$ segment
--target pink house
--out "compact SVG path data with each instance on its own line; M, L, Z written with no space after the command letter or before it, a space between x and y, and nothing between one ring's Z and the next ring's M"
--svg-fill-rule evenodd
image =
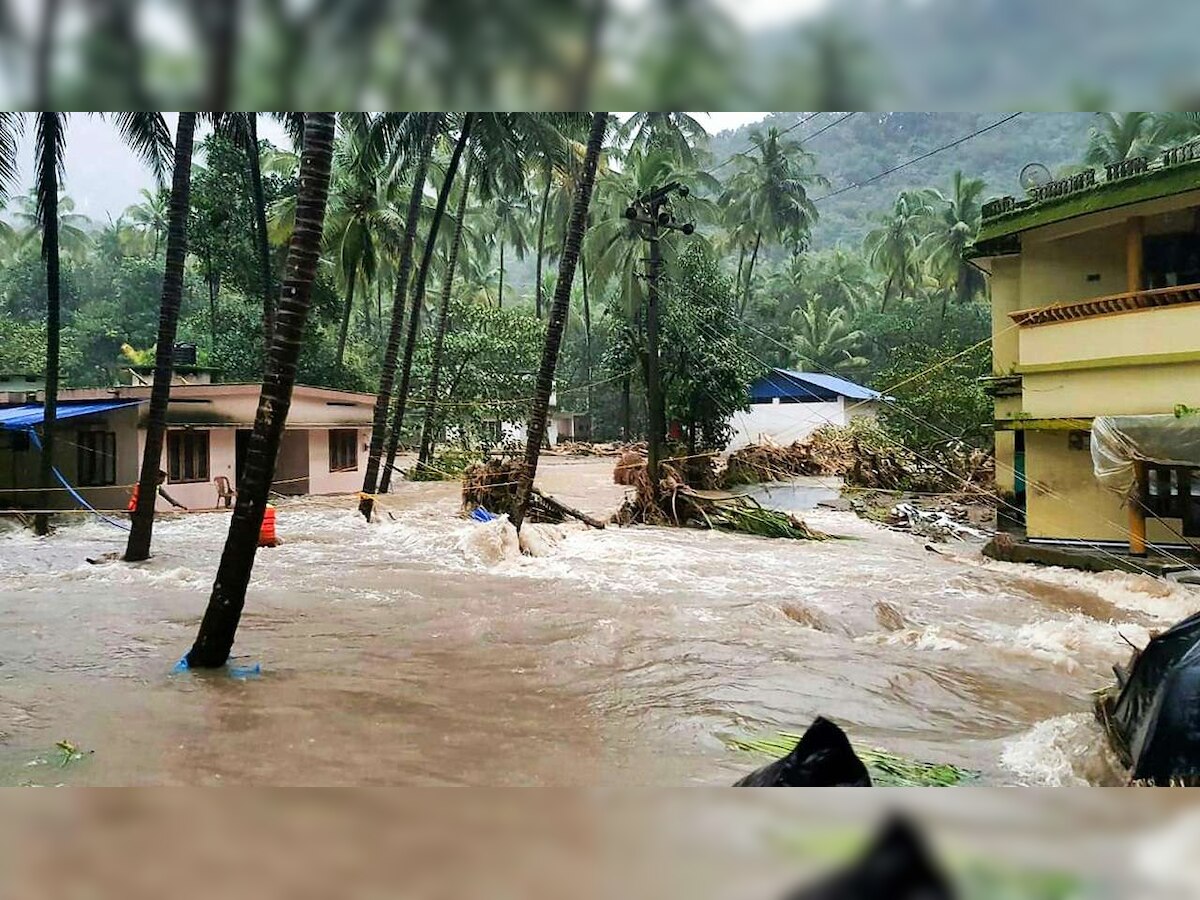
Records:
M207 372L195 369L178 377L172 387L167 416L168 429L160 468L168 474L164 487L171 497L188 508L211 508L218 505L222 486L236 487L243 465L260 392L260 384L212 384ZM132 486L137 480L144 448L149 384L61 391L54 463L68 483L97 509L122 510L128 504ZM371 429L374 395L296 385L272 488L278 493L294 495L351 493L359 490ZM38 492L39 452L35 444L40 428L41 392L0 391L0 508L32 509L43 502ZM78 505L64 489L52 492L51 508L72 508ZM169 503L159 496L157 509L170 509Z

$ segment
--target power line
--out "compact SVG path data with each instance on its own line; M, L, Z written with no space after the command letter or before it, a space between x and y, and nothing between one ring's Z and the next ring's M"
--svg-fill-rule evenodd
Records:
M724 343L747 358L770 371L774 368L749 350L734 343L731 336L716 333L713 327L694 318L694 312L689 309L694 326L707 329L709 339ZM911 420L924 425L948 439L959 439L907 409L894 399L881 394L883 402ZM931 458L912 451L916 457L928 465L961 482L969 489L974 487L967 478L941 465ZM1168 559L1182 565L1188 565L1185 561L1171 552L1168 547L1146 541L1149 547ZM1024 514L1024 510L1007 501L996 491L983 493L1010 510ZM1084 539L1083 543L1103 555L1116 559L1122 559L1097 543ZM1046 493L1053 499L1068 503L1069 499L1055 491L1042 486ZM1124 526L1109 519L1102 520L1128 536L1132 533ZM818 417L824 419L829 425L837 425L831 419L818 412ZM673 279L669 282L677 289L682 289L683 285ZM1152 575L1151 571L1134 563L1144 574ZM1167 524L1168 529L1183 541L1183 537ZM768 374L767 379L778 387L772 375ZM685 289L695 300L697 295ZM744 326L748 323L738 322L738 325ZM1011 471L1015 473L1014 467L1007 467ZM825 372L838 378L834 373Z
M808 115L779 132L779 136L783 137L812 120L825 111L818 111ZM839 124L857 113L851 112L824 126L804 139L811 140L838 124ZM745 156L746 150L733 154L715 166L708 170L710 175L739 157Z
M960 145L976 137L1001 126L1021 116L1023 112L1016 112L973 132L881 172L871 177L836 190L812 201L816 203L875 182L887 176L947 150Z

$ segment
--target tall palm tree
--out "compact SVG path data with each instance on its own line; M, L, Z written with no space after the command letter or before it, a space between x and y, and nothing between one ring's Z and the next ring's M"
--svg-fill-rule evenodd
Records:
M537 382L535 398L528 426L524 465L520 474L515 507L512 518L514 526L519 530L523 522L531 495L542 443L546 433L550 396L552 392L559 351L569 310L570 296L585 229L595 177L604 138L608 125L608 112L595 112L592 117L584 161L564 249L560 259L559 270Z
M41 235L42 256L45 262L47 290L47 344L40 479L46 489L53 488L54 431L57 418L57 399L59 368L61 298L59 226L59 193L63 175L66 113L40 112L34 114L36 186L35 218ZM162 176L164 148L170 148L170 136L159 113L119 113L114 115L114 123L126 142L151 165L157 178ZM7 131L13 144L21 126L20 120L11 117L0 123L0 131ZM35 516L35 529L39 535L48 533L49 523L46 513ZM0 138L0 150L10 139Z
M404 313L412 262L412 254L420 213L428 166L437 134L441 130L443 117L441 113L415 115L414 122L419 122L420 143L413 168L413 181L406 213L404 232L400 242L399 259L394 285L392 310L373 416L373 425L359 507L359 511L369 522L374 506L374 495L378 485L380 467L392 398L400 341L403 335Z
M254 221L254 236L259 265L259 277L262 295L264 356L269 351L274 323L274 308L275 296L270 251L270 244L263 176L264 166L258 136L258 112L217 112L210 115L215 129L243 149L246 159ZM283 125L294 138L299 136L301 129L296 113L272 113L272 117Z
M862 370L870 362L857 354L866 335L850 325L847 309L830 305L817 295L795 311L792 317L795 330L794 346L796 361L801 368L825 372L851 373Z
M443 278L434 343L432 350L429 380L426 393L425 414L421 433L418 463L418 469L431 465L436 442L435 425L437 418L442 356L448 325L453 282L464 231L466 212L475 160L471 159L467 164L460 190L453 235L451 242L446 269Z
M169 227L169 196L163 191L151 191L143 187L139 192L144 200L127 208L124 214L135 229L144 235L148 235L152 240L152 259L157 260L161 244L167 235Z
M696 168L708 140L708 132L698 120L686 112L634 112L621 126L620 136L623 142L628 141L631 150L644 153L654 149L662 149L673 155L684 166Z
M439 232L459 164L471 133L473 114L467 113L464 117L439 191L413 293L412 307L396 404L389 432L385 464L379 480L379 493L388 493L399 444L411 382L412 368L421 318L424 311L425 286Z
M36 113L35 155L37 162L37 198L36 217L42 233L42 255L45 262L47 291L47 340L42 442L40 460L40 482L43 488L53 488L53 467L59 370L61 297L58 219L59 185L62 177L65 141L63 114L52 112ZM35 531L39 536L49 533L49 518L44 512L35 516ZM43 510L49 508L48 494L41 505Z
M344 129L335 152L335 182L332 205L327 218L327 243L332 244L337 267L346 286L347 296L342 312L336 355L336 368L342 369L356 286L360 280L369 281L375 277L381 232L392 219L390 183L382 171L378 142L380 134L380 121L364 113L343 116Z
M307 113L305 121L295 228L289 245L286 274L279 299L272 344L237 500L209 601L194 644L186 658L189 667L218 668L226 663L236 634L252 570L261 526L289 409L316 270L319 263L333 149L335 118L332 113Z
M1194 140L1200 136L1200 112L1161 112L1152 114L1152 122L1150 128L1150 139L1154 146L1165 148Z
M864 248L871 265L884 279L880 310L886 310L888 302L894 294L901 300L914 295L921 281L921 261L918 249L929 214L928 195L915 191L903 191L897 197L890 214L883 217L879 226L868 233L864 240Z
M193 112L180 112L175 143L175 161L169 205L166 257L160 305L159 327L155 353L155 368L150 400L146 438L138 486L138 493L124 559L131 562L145 560L150 554L157 489L157 476L160 469L173 367L173 352L183 291L183 280L187 251L187 222L190 206L191 165L197 114Z
M933 188L928 192L930 211L928 234L922 239L919 250L931 266L933 275L944 289L961 303L965 303L984 288L984 280L978 269L965 260L965 250L973 242L981 224L982 199L985 186L981 179L966 178L961 171L956 171L953 176L951 193L948 197ZM946 311L944 305L942 312L943 319Z
M492 232L498 249L499 265L497 296L497 306L503 308L505 260L505 246L511 247L518 260L524 260L529 248L528 220L530 213L528 200L518 194L498 197L492 207L494 222Z
M1149 154L1156 149L1152 135L1154 121L1150 112L1097 112L1095 124L1090 128L1084 160L1088 164L1102 166L1116 163L1135 157Z
M74 212L75 201L60 190L57 205L58 241L60 253L75 261L84 260L92 246L92 238L89 229L92 223L88 217ZM36 187L23 201L21 206L14 213L14 219L24 226L22 241L23 245L31 245L36 241L40 242L42 230L38 193Z
M753 231L753 246L745 272L739 313L744 316L749 298L754 269L762 243L787 244L796 249L805 245L818 213L807 192L808 185L825 182L823 178L812 171L814 157L802 148L800 142L788 138L774 125L765 131L756 129L750 133L751 149L737 158L737 172L732 176L721 201L729 206L731 215L744 221Z

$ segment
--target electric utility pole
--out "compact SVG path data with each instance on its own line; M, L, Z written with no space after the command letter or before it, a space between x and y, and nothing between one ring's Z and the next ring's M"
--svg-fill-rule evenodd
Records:
M647 388L649 421L648 448L648 474L653 488L657 493L660 476L659 472L665 440L665 399L661 386L659 343L659 278L661 271L660 237L663 231L678 231L689 236L695 231L692 223L678 223L672 215L669 204L670 194L675 193L682 197L688 196L688 188L674 181L660 187L655 187L634 201L625 211L626 218L645 227L643 235L649 246L647 277Z

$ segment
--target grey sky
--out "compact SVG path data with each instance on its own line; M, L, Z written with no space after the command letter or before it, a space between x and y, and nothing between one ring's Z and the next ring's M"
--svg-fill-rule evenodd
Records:
M140 201L139 190L155 186L152 174L123 144L112 123L96 115L78 113L69 115L66 136L66 174L63 190L75 203L77 212L99 222L118 217L125 208ZM693 113L713 133L761 120L767 114L762 112ZM27 132L19 146L19 187L13 192L16 197L32 188L33 181L33 136ZM260 125L261 136L285 147L288 139L280 127L264 119ZM173 132L176 113L167 113L167 120Z

